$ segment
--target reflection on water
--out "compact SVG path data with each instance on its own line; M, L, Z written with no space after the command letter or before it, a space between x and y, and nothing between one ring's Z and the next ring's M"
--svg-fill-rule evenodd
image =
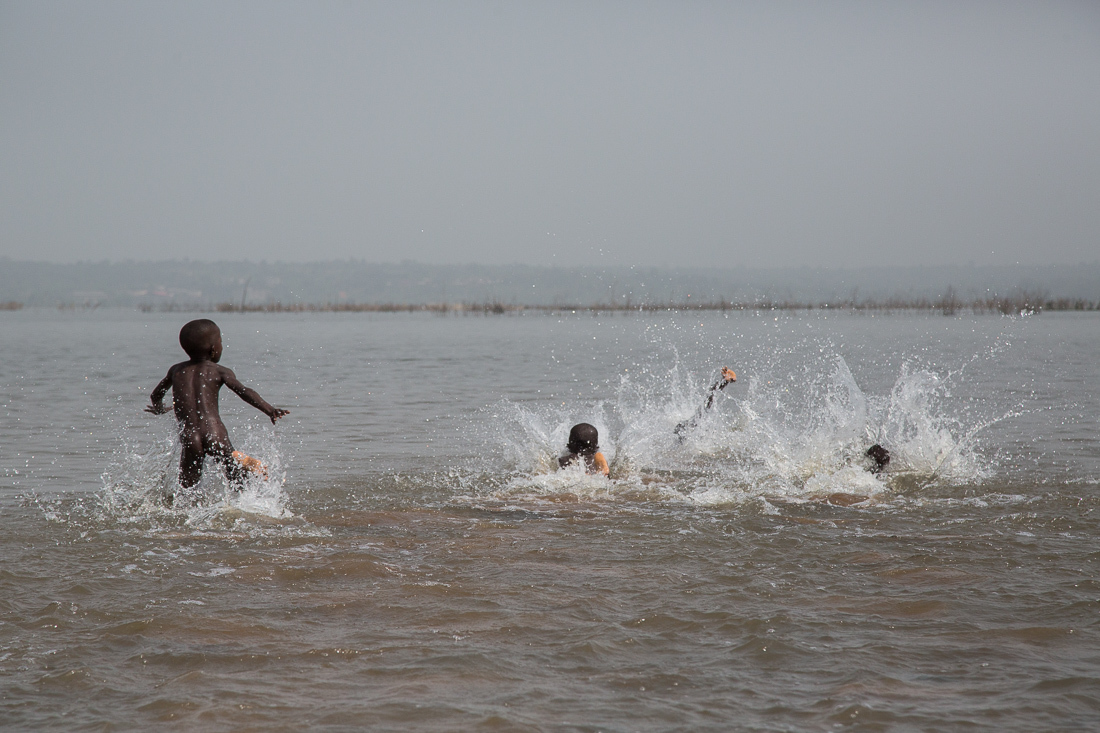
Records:
M225 316L226 364L291 414L275 430L226 393L222 409L236 445L272 467L235 494L211 471L190 502L165 503L179 458L171 420L141 415L148 391L173 361L178 318L122 313L66 314L23 312L4 316L1 335L34 365L0 364L3 532L0 536L0 718L16 728L127 728L175 722L185 729L301 728L594 730L775 729L1084 729L1097 718L1097 560L1100 404L1083 385L1096 382L1100 318L970 318L731 315L498 318L291 316ZM612 479L553 469L572 423L597 425ZM682 443L672 429L698 409L722 364L740 375ZM886 474L872 475L862 453L872 441L887 445L894 458Z

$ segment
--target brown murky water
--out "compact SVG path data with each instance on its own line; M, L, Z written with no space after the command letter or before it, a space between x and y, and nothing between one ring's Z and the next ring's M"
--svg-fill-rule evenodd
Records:
M109 730L142 728L296 730L1084 730L1100 721L1100 317L1056 314L1015 318L705 314L606 317L222 316L226 366L292 415L275 429L227 392L223 410L237 446L268 461L273 476L234 496L209 475L191 506L165 506L175 459L171 419L140 412L150 389L180 354L174 337L185 316L121 312L61 313L31 310L0 315L0 517L0 725L10 729ZM612 480L550 470L571 424L583 420L598 425ZM682 444L671 429L694 412L723 363L740 376ZM875 478L860 460L868 442L885 443L895 456L888 473Z

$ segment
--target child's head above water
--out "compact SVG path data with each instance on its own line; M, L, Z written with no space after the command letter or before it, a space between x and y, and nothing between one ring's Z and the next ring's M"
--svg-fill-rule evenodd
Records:
M581 423L576 425L571 429L567 446L567 454L560 457L558 461L559 467L563 468L577 462L583 463L586 473L609 476L609 466L605 457L599 452L598 437L598 431L593 425L586 423Z
M219 361L222 351L221 333L219 327L210 319L198 319L189 322L183 326L178 337L181 346L192 360L197 360L206 358L215 362Z
M593 425L586 423L581 423L574 426L570 431L567 448L570 453L591 455L595 453L599 450L598 441L598 431Z

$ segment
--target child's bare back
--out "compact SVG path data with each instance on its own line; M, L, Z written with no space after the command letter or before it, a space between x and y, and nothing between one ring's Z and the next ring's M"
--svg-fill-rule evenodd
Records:
M231 370L218 364L223 348L220 330L212 320L200 319L187 323L180 332L180 344L191 358L187 361L173 365L151 394L151 403L145 411L159 415L167 411L162 402L168 390L172 389L174 413L177 419L181 444L179 483L184 489L193 486L201 479L204 458L209 455L221 460L227 477L234 486L241 487L244 467L254 471L258 462L234 451L218 408L218 397L221 386L227 386L245 401L268 415L273 424L289 411L271 406L258 393L242 384Z

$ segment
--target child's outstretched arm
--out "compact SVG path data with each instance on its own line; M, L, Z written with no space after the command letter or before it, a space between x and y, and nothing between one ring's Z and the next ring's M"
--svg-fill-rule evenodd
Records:
M256 391L244 386L230 369L222 367L222 373L223 383L242 398L246 402L268 415L273 425L280 418L288 414L288 410L274 407L265 401Z
M171 387L171 372L162 380L157 384L150 396L150 405L145 408L145 411L155 415L164 414L168 409L163 405L163 400L168 391Z
M722 390L731 383L736 381L736 375L733 370L726 367L722 367L721 376L719 380L711 386L707 399L702 407L698 409L696 413L693 417L678 424L674 430L675 434L683 441L686 433L695 426L705 412L711 408L715 400L716 392Z
M710 393L703 410L709 409L712 406L715 396L716 391L723 390L729 384L736 381L736 375L733 370L723 366L721 373L721 377L710 389Z

